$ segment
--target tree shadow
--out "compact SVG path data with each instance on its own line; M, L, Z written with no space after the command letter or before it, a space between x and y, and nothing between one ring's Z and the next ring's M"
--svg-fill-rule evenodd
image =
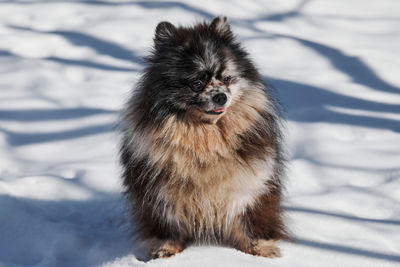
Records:
M137 5L144 8L151 9L169 9L178 8L183 10L194 14L195 15L203 17L207 19L212 19L214 16L210 13L201 9L197 8L194 7L185 3L180 2L176 1L145 1L123 2L109 2L94 0L95 1L88 0L90 1L82 1L87 4L96 5L110 5L114 6L123 5Z
M20 133L0 128L0 132L6 133L7 137L7 141L9 145L15 146L19 146L35 144L46 142L51 142L68 140L77 138L81 138L87 136L92 136L109 132L114 132L116 126L113 124L103 124L99 125L82 127L75 129L56 132L42 133Z
M0 57L4 57L15 56L14 54L6 50L0 49Z
M145 253L137 239L133 238L129 212L125 202L122 198L116 195L107 195L96 192L96 199L90 200L42 200L26 198L18 198L0 194L0 219L1 223L0 232L0 264L10 265L65 266L98 266L103 263L112 261L119 257L134 255L138 258L144 257Z
M331 212L308 208L288 206L285 206L284 209L291 212L309 213L314 214L327 216L350 220L359 222L374 223L393 225L400 225L400 221L394 220L386 220L374 219L358 217L345 214Z
M74 108L47 109L23 110L0 110L0 120L25 122L23 121L42 121L55 120L72 119L79 118L96 115L107 114L115 114L118 112L114 110L105 109L101 108L81 107Z
M310 48L328 60L338 70L344 73L350 77L354 83L360 84L377 91L381 91L400 94L400 88L394 86L390 84L380 77L364 62L360 58L352 56L348 56L338 49L327 45L297 37L281 34L272 34L273 38L285 38L289 39L294 40L300 43L304 46Z
M95 62L87 61L89 60L84 60L68 59L57 57L51 56L53 57L47 57L42 59L46 60L51 61L66 65L80 66L81 67L93 68L101 70L109 71L130 72L139 71L139 69L133 68L119 67Z
M195 15L204 17L211 20L214 16L210 13L201 9L192 6L182 2L174 1L112 1L112 2L97 0L84 0L79 2L89 5L104 6L138 6L149 9L171 9L178 8L191 13ZM22 2L17 2L18 4L23 5L27 5L39 2L37 1L24 1ZM40 3L50 3L53 1L40 1ZM69 2L71 1L58 1L61 2ZM10 2L9 0L4 2ZM10 1L13 3L15 2Z
M296 238L295 241L298 244L319 249L339 252L342 253L361 256L377 259L396 262L400 262L400 255L387 254L364 249L355 248L348 246L339 245L316 241L309 240L300 238Z
M130 67L131 68L114 66L102 63L95 62L85 59L86 60L70 59L52 56L50 57L40 58L40 60L43 60L50 61L65 65L77 66L79 67L92 68L107 71L131 72L139 71L141 69ZM4 50L0 50L0 57L9 57L21 59L25 59L25 58L8 51Z
M142 66L144 65L144 61L142 57L137 55L133 50L130 50L112 42L96 37L90 35L85 33L72 31L64 31L60 30L56 31L42 31L34 29L29 27L25 27L14 25L8 25L8 27L15 30L26 31L43 34L52 34L57 35L65 39L74 45L79 46L83 46L88 47L100 54L106 55L112 57L116 59L125 61L134 62ZM49 58L49 60L57 61L57 58Z
M382 103L365 100L343 95L318 87L296 82L285 80L270 78L267 81L272 85L274 93L278 93L285 109L287 118L290 120L304 122L324 122L354 125L382 129L389 129L396 132L400 132L400 123L396 120L384 118L378 118L365 115L357 115L340 113L328 108L331 107L339 107L351 109L359 109L371 111L396 113L400 114L400 105Z
M288 11L284 12L269 14L263 15L254 19L245 19L244 21L248 23L253 23L261 21L273 21L277 22L285 20L291 18L295 17L302 16L301 11L302 9L308 5L311 1L309 0L301 0L303 1L299 1L297 5L292 9Z
M67 140L111 132L115 132L117 128L117 123L103 123L103 124L81 127L70 130L59 131L57 132L22 133L0 128L0 132L3 132L7 137L7 143L13 146L18 146L48 142ZM55 120L77 119L90 116L111 114L115 114L118 112L116 111L98 108L92 108L79 107L75 108L53 109L21 110L0 110L0 121L11 121L26 122L28 121L33 122Z
M296 41L305 47L309 48L320 55L325 58L338 70L349 76L353 82L366 86L374 90L400 94L400 88L387 82L374 72L375 71L358 57L346 55L345 53L338 49L328 45L298 37L286 34L271 33L265 32L257 28L255 24L259 22L271 21L276 22L280 22L293 17L301 18L307 20L309 16L301 13L301 10L312 1L307 0L303 0L292 9L286 12L271 14L250 19L232 20L232 24L241 26L252 30L261 35L242 39L244 40L263 39L269 39L284 38Z

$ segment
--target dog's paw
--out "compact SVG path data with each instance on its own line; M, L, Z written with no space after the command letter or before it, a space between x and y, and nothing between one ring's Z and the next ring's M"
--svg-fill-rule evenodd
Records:
M277 245L277 241L275 240L268 240L260 239L252 242L250 252L251 250L251 255L252 254L264 257L271 258L281 257L280 249Z
M159 247L155 249L151 252L151 256L153 259L160 258L167 258L172 256L180 252L184 249L182 245L174 243L170 241L167 241L164 243Z

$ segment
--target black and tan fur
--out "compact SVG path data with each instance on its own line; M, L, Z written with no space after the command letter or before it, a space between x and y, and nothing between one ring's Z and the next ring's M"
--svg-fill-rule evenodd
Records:
M281 200L282 194L283 159L281 149L281 136L278 118L273 100L264 86L256 70L247 55L235 40L225 17L217 17L209 24L201 23L191 27L176 27L167 22L160 23L156 29L154 53L148 58L149 64L126 107L123 119L124 135L121 147L121 160L123 167L123 179L126 191L134 206L134 219L139 225L142 238L150 245L152 257L168 257L181 251L190 244L217 244L229 246L251 254L276 258L280 253L276 241L288 237L282 218ZM223 94L227 97L221 101L210 100L217 94ZM222 107L224 111L220 114L210 114L209 110L217 110ZM201 91L191 85L196 80L202 85Z

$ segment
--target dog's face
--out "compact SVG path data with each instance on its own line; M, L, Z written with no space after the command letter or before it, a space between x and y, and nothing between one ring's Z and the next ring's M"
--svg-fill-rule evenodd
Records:
M246 53L241 50L238 44L234 42L230 26L225 17L217 17L209 24L198 24L191 28L174 27L170 22L162 22L157 26L154 40L155 44L155 52L149 60L151 64L147 79L151 80L152 94L154 109L161 112L174 112L198 122L214 123L229 110L229 106L239 97L241 80L246 79L246 73L251 76L252 70L247 63L240 60L246 57Z

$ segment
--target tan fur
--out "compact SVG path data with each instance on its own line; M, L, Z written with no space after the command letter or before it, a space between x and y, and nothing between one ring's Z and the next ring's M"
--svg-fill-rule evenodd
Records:
M277 245L277 241L275 240L271 240L257 239L259 240L254 240L251 244L247 252L248 253L264 257L273 258L280 257L281 255L279 247Z
M181 244L175 243L171 241L164 241L166 242L162 242L159 246L152 249L152 253L151 254L152 258L167 258L176 254L182 251L183 251L184 247Z

